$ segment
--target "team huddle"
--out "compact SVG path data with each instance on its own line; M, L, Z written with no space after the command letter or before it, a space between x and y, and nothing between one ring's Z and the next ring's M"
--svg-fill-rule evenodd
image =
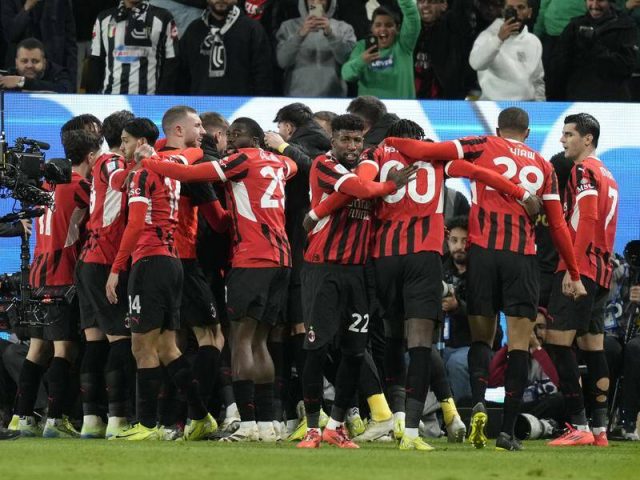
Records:
M289 145L269 151L265 146L265 133L255 120L243 117L209 134L195 109L179 106L168 109L162 120L163 140L154 122L123 111L108 116L102 125L92 115L77 116L62 127L62 143L74 169L71 183L50 188L56 204L37 220L35 253L31 271L31 286L77 285L77 295L71 303L49 306L46 326L30 329L31 344L20 375L12 427L26 436L104 438L115 440L210 439L231 442L297 439L299 448L318 448L323 442L342 448L358 448L358 442L396 438L401 450L434 450L418 431L429 389L433 389L440 403L449 440L482 448L487 444L485 398L498 312L507 318L508 347L503 418L495 448L513 451L523 448L513 433L527 383L530 345L541 289L532 216L546 212L550 234L560 258L550 289L548 309L555 322L548 326L545 347L557 368L568 421L574 426L551 445L606 445L608 371L603 349L603 306L609 286L617 215L618 188L611 174L594 154L600 132L598 121L588 113L567 116L561 137L566 157L575 163L563 193L552 165L525 144L529 131L529 115L518 107L501 111L495 136L477 136L442 142L427 141L421 126L404 118L390 125L381 144L364 148L365 122L356 114L337 115L331 122L330 149L315 157ZM435 346L443 318L443 257L447 234L445 223L446 178L469 178L472 195L467 244L467 309L472 340L468 358L473 410L468 432L457 411L449 387L433 380L445 374ZM79 374L84 419L79 433L69 421L72 364L77 356L81 330L84 342ZM384 383L371 356L374 298L381 308ZM42 430L33 414L38 388L48 364L48 414ZM592 384L581 386L572 344L585 351ZM349 417L359 398L365 398L371 415L366 425ZM298 391L301 414L292 417L284 406L286 391ZM216 280L201 268L200 250L217 259ZM284 341L292 341L294 378L283 368ZM223 392L222 425L209 408L217 390ZM202 226L229 243L199 241ZM336 392L327 415L324 411L327 378ZM307 205L289 192L308 192ZM100 153L103 136L111 151ZM591 426L584 411L589 401Z

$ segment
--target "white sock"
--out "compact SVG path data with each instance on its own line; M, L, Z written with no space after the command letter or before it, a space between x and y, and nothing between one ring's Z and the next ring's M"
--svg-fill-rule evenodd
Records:
M339 427L343 425L343 422L339 422L330 417L328 422L326 428L333 430L335 430Z
M294 420L287 420L286 425L286 427L288 431L292 431L295 430L299 422L300 421L296 419Z
M104 424L102 420L99 416L95 415L84 415L83 418L83 426L85 425L88 427L96 427Z
M307 428L307 433L309 433L311 431L317 431L315 432L320 433L320 429L318 428Z
M606 432L607 428L605 427L596 427L592 428L592 433L596 436L603 432Z
M590 430L588 425L575 425L576 430L583 431L588 431Z
M240 416L238 408L236 403L234 403L226 407L225 413L225 417L228 418L239 418Z
M393 415L394 420L405 420L405 416L406 416L405 412L394 412Z
M57 423L55 422L61 419L51 418L47 418L46 423L47 426L53 426Z
M271 427L271 428L273 427L273 423L272 422L264 421L260 421L256 423L259 429L266 429Z
M127 425L127 418L125 417L117 417L113 416L108 418L108 426L113 426L118 427Z
M240 424L240 428L243 429L250 429L257 428L257 425L255 421L241 421Z
M419 433L419 429L417 428L405 428L404 435L405 436L410 439L413 439L418 437Z

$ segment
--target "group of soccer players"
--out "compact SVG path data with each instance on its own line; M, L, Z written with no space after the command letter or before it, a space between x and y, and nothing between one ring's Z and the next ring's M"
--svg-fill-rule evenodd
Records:
M78 436L68 419L72 372L78 345L77 310L84 339L79 373L84 417L80 437L132 440L165 439L171 392L186 404L184 440L212 438L219 427L208 409L227 342L231 385L225 396L228 417L239 417L238 428L218 437L224 441L274 441L282 437L282 393L275 380L283 374L268 339L286 316L294 257L285 226L286 184L294 175L309 175L311 206L302 226L308 233L300 272L304 354L298 369L305 409L298 448L317 448L324 442L343 448L358 448L345 425L347 413L357 402L358 392L367 398L372 418L359 440L372 440L394 434L401 450L433 450L419 434L419 424L434 371L442 372L442 364L433 348L442 315L445 178L471 178L472 201L468 243L468 309L472 338L469 363L474 408L468 440L478 449L486 445L484 400L498 312L507 316L508 346L503 423L495 447L505 450L522 449L513 432L527 382L529 345L538 306L540 282L532 217L542 208L547 214L551 236L561 258L548 307L554 321L547 335L548 349L557 366L571 429L554 443L606 445L608 372L603 351L602 303L611 277L610 263L617 218L617 187L612 175L594 155L600 132L597 120L586 113L568 116L561 136L566 158L574 162L563 204L553 166L525 144L530 129L526 111L512 107L500 112L496 134L437 143L426 141L421 126L406 118L393 123L381 145L364 150L365 123L355 114L338 115L332 122L331 150L304 164L264 148L263 129L252 118L237 118L228 128L226 139L207 134L196 111L184 105L170 108L162 119L163 140L153 121L117 111L100 124L89 115L73 118L62 129L62 142L74 169L72 183L51 188L56 204L38 219L35 255L31 275L32 286L77 285L76 303L50 306L46 326L31 331L31 345L20 376L13 427L26 435L40 435L32 408L46 366L50 402L44 437ZM231 330L223 336L219 309L196 255L198 220L231 239L229 264L224 273L225 311ZM384 311L384 364L386 396L368 352L372 297L377 297ZM466 433L446 386L441 394L432 386L442 406L449 438L461 442ZM328 418L322 410L328 361L334 365L332 381L336 393ZM586 352L590 383L581 388L572 344ZM190 362L185 356L185 330L197 343ZM131 397L136 396L134 422L129 421L128 409ZM585 417L585 397L590 401L593 431ZM111 150L100 155L101 134ZM100 409L106 392L108 422ZM224 208L215 191L224 192Z

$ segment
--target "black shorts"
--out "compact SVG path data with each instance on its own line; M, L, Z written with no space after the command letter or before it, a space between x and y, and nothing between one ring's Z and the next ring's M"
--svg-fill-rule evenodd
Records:
M227 313L230 321L238 321L248 317L270 325L275 325L282 317L282 313L286 308L290 269L285 267L271 267L267 268L232 268L227 277Z
M183 260L182 265L184 278L180 314L180 322L182 327L206 327L218 324L216 304L211 289L199 264L195 259Z
M107 300L105 287L110 271L110 266L96 263L86 263L79 261L76 268L75 274L80 313L80 325L82 330L89 328L98 328L107 335L120 336L130 336L127 320L128 306L127 286L128 280L128 272L120 272L117 290L118 304L112 304Z
M374 259L377 292L377 296L385 312L385 319L387 323L393 322L403 328L405 320L411 318L428 319L438 322L442 317L442 261L440 255L435 252L419 252L413 254L385 257Z
M540 290L538 306L548 308L549 302L551 295L553 284L554 276L554 272L544 272L540 271Z
M321 348L328 344L338 345L345 354L362 354L367 344L369 326L368 299L364 276L364 267L360 265L318 264L305 263L301 272L302 288L302 301L306 331L305 349L310 350Z
M562 282L565 272L558 272L554 275L552 292L549 303L548 311L553 320L549 328L560 331L576 330L576 335L581 336L585 334L604 334L604 319L605 307L608 296L609 290L600 286L594 281L585 276L580 277L587 292L586 296L576 301L562 294Z
M539 269L537 257L533 255L524 255L509 251L495 250L472 245L468 252L467 283L467 309L468 315L474 315L492 317L501 311L507 316L529 318L532 322L536 319L539 294Z
M290 326L304 322L302 303L302 284L299 276L295 280L292 276L289 286L287 308L286 314L287 322Z
M129 322L132 333L146 333L156 329L165 330L176 330L180 328L179 316L182 292L183 275L181 262L177 258L166 256L149 256L139 260L132 266L128 282Z
M80 318L77 296L68 304L40 305L37 311L38 319L46 323L46 326L37 326L29 327L29 337L34 338L51 341L78 341L80 338L79 326Z

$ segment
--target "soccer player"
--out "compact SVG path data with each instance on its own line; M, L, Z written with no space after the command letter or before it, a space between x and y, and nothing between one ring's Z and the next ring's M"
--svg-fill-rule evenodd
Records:
M352 172L358 165L363 146L364 124L359 117L349 114L336 117L332 122L332 150L314 160L310 171L311 204L314 208L334 190L355 197L352 202L323 219L309 232L304 266L301 274L304 318L307 335L305 342L307 353L303 374L303 389L308 431L297 448L319 448L321 440L343 448L359 448L349 438L344 423L347 410L351 407L358 382L369 326L368 300L363 266L368 257L372 204L369 199L390 194L405 186L415 169L411 167L400 170L392 169L383 183L363 180ZM336 337L342 353L335 380L336 396L329 421L321 435L319 421L323 390L323 372L327 354Z
M194 375L200 386L200 392L206 405L212 391L218 366L218 361L224 340L218 318L215 301L204 274L196 258L196 244L198 224L198 212L202 212L210 226L218 232L226 229L228 216L221 206L210 182L181 184L178 224L175 233L175 244L178 256L182 263L184 278L180 317L181 327L191 328L199 346L193 364ZM203 162L202 151L198 148L205 132L200 118L195 110L186 106L175 106L166 111L161 122L166 138L158 150L159 157L170 159L176 156L181 156L189 163Z
M546 345L559 373L560 381L559 388L565 398L565 407L569 422L573 425L564 435L548 444L552 446L567 446L591 444L603 447L608 445L606 431L608 423L607 414L607 397L609 386L609 371L604 350L604 311L612 275L611 259L616 231L619 191L617 184L612 174L595 155L600 135L599 122L586 112L565 117L561 141L567 158L574 163L565 192L565 215L578 261L582 280L587 290L587 297L573 303L561 295L562 284L568 280L568 265L561 259L555 276L549 303L549 312L555 320L548 326ZM580 385L578 366L572 347L574 338L586 361L588 374L583 390ZM585 396L590 405L592 431L590 431L584 408Z
M175 331L179 329L179 314L183 276L181 263L176 257L174 241L178 218L179 182L142 169L135 172L129 188L129 208L127 224L106 285L106 294L112 305L118 302L119 273L126 270L130 256L133 262L128 280L129 319L132 336L132 348L137 366L137 423L119 433L111 439L134 440L155 440L161 438L157 423L157 401L162 379L161 365L165 366L177 389L186 397L189 420L185 426L184 436L185 440L199 440L213 431L215 423L202 402L198 383L194 380L189 363L177 347ZM128 122L123 129L123 149L128 161L132 153L130 143L137 145L133 152L134 158L149 153L158 137L158 128L148 118L137 118Z
M122 130L125 124L135 116L130 111L119 111L108 116L103 123L103 132L110 151L100 155L91 171L91 198L87 240L84 245L76 270L76 284L78 292L81 326L85 336L86 342L80 370L80 377L84 417L81 433L82 438L108 438L127 425L127 404L130 397L129 387L133 386L131 381L135 366L132 355L130 333L126 320L127 313L126 292L121 287L118 304L111 304L106 297L104 287L124 231L126 219L126 194L122 189L127 173L124 158L120 149ZM101 417L100 406L103 402L105 385L108 398L108 422L106 428ZM119 284L126 288L126 280ZM126 271L122 277L126 279Z
M297 172L296 164L289 159L261 149L264 133L257 122L249 118L237 118L229 128L227 149L237 151L219 162L208 162L190 166L144 159L141 164L148 169L181 181L211 181L225 183L227 204L231 211L233 237L232 268L227 278L227 310L231 325L231 362L234 394L241 418L239 430L221 440L232 442L265 440L270 441L277 439L273 424L274 367L267 346L268 335L285 305L291 265L291 251L285 230L285 182Z
M44 215L38 218L36 226L36 243L30 276L31 288L69 286L74 283L74 271L85 236L85 226L88 218L90 185L87 179L99 154L101 140L99 136L84 130L64 132L63 143L66 157L71 160L72 168L71 183L54 186L49 184L44 186L51 194L55 201L55 208L46 207ZM71 304L57 303L45 307L47 326L31 328L31 343L19 377L15 412L19 417L18 428L23 436L36 436L40 433L33 416L33 409L41 379L46 369L48 380L48 417L42 435L47 438L74 437L80 436L66 417L71 395L71 367L74 360L78 337L78 304L75 298ZM49 342L53 342L53 358L49 364Z
M487 445L484 430L487 419L484 403L492 345L497 322L497 314L501 309L507 317L508 340L509 350L505 384L505 398L503 422L496 444L498 450L521 450L521 446L512 433L518 415L527 378L528 346L536 316L539 286L539 278L535 254L534 227L522 206L484 183L473 181L470 219L468 265L468 310L472 339L468 360L474 407L471 425L470 441L477 449ZM576 298L585 294L578 270L568 230L563 219L557 188L557 180L552 166L524 143L529 134L529 115L520 108L510 107L499 114L496 136L474 137L439 143L427 143L406 139L387 138L386 142L404 154L417 159L465 159L500 173L508 179L516 181L531 194L541 196L549 221L553 239L570 272L563 286L563 292Z
M375 207L375 225L372 232L372 248L370 254L374 260L377 293L385 312L385 370L394 416L394 432L400 440L400 450L433 450L417 433L431 377L431 350L434 328L441 318L442 304L442 249L445 234L443 208L445 175L469 177L480 180L520 200L528 199L531 195L499 174L463 161L431 162L409 158L391 147L384 144L363 154L374 169L374 175L384 182L389 172L397 166L402 167L413 164L418 170L416 178L393 194L382 197ZM386 135L422 141L425 132L414 122L405 119L396 121L389 129ZM444 407L447 426L453 429L455 407L449 402ZM318 209L323 216L334 200L330 198L312 212L316 217ZM404 344L406 338L409 357L408 371L405 373Z

